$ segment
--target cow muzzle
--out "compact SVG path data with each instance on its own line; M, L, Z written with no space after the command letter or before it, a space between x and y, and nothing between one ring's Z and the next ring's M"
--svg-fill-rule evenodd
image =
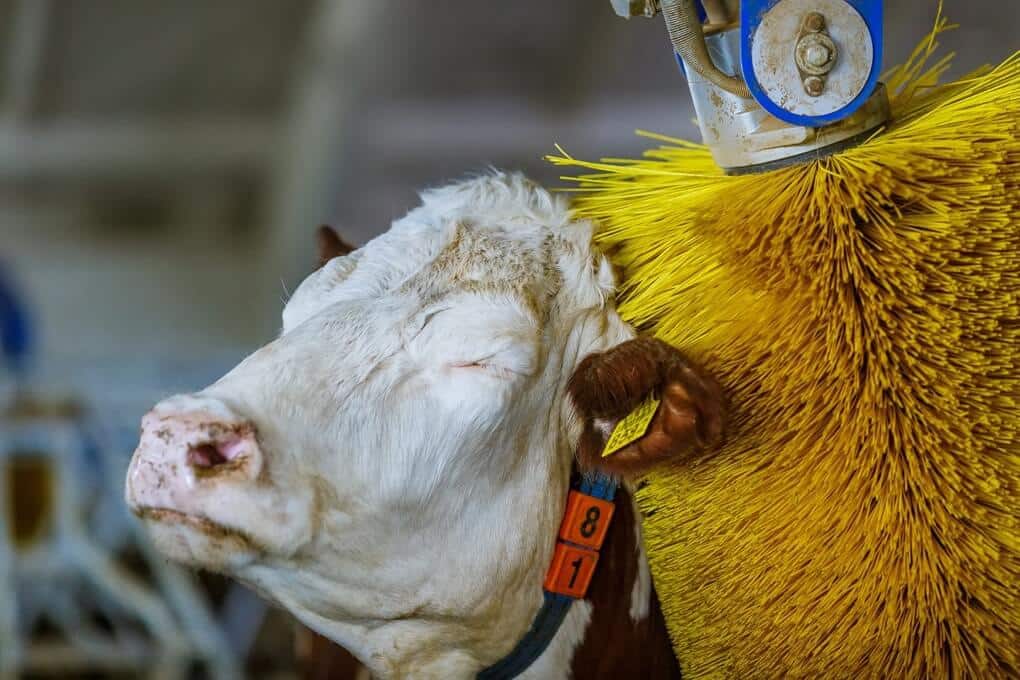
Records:
M254 424L235 416L219 403L211 404L197 398L175 397L158 405L143 418L141 437L128 471L126 497L129 506L135 514L152 516L153 512L172 512L207 521L215 521L217 497L221 503L224 489L255 484L262 472L264 460Z

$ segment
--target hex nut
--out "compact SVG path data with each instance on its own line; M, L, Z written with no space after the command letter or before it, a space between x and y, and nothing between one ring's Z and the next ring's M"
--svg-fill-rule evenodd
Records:
M837 47L830 37L823 33L808 33L801 37L795 48L795 58L797 67L806 74L819 76L827 74L834 67L837 54Z
M824 16L817 12L810 12L805 18L803 25L805 30L812 32L819 32L824 30L826 24Z
M825 84L823 79L821 77L812 75L804 79L803 83L806 93L815 97L819 96L823 93Z

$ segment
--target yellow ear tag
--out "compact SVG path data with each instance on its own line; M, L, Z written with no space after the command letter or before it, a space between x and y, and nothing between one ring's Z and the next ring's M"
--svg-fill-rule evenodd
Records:
M613 454L644 436L652 421L660 403L659 399L652 395L645 400L615 426L601 456L607 457Z

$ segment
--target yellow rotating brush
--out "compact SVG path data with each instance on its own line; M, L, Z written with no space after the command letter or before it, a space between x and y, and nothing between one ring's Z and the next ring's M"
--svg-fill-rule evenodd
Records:
M707 146L651 135L665 144L637 160L579 161L562 152L550 161L595 172L576 177L576 211L601 225L597 238L626 271L620 309L625 319L699 358L719 375L733 404L724 454L654 471L637 494L653 576L685 677L822 678L1017 677L1020 673L1020 572L1017 489L1020 475L1020 140L1020 55L947 85L936 85L949 59L929 65L944 19L905 64L859 92L855 112L835 123L789 122L766 110L752 123L728 120L710 101L713 87L722 102L738 103L733 119L752 111L770 76L753 57L773 28L788 39L786 55L800 50L818 6L830 44L845 55L850 28L837 26L845 3L867 24L870 3L845 0L773 0L762 2L706 2L709 38L690 39L687 2L662 2L672 38L684 62ZM734 76L704 72L726 68L726 40L738 40L748 92ZM796 55L787 73L802 80L807 99L820 90ZM654 14L661 3L623 0L624 8ZM769 15L791 2L797 16L768 25ZM821 87L838 88L839 55Z

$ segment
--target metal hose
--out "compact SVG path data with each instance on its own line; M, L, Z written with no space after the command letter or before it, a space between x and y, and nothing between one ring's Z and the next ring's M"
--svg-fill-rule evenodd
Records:
M725 74L716 67L708 53L703 30L697 14L696 0L661 0L660 8L665 20L671 43L686 65L713 84L730 93L743 98L751 98L751 93L742 78Z

